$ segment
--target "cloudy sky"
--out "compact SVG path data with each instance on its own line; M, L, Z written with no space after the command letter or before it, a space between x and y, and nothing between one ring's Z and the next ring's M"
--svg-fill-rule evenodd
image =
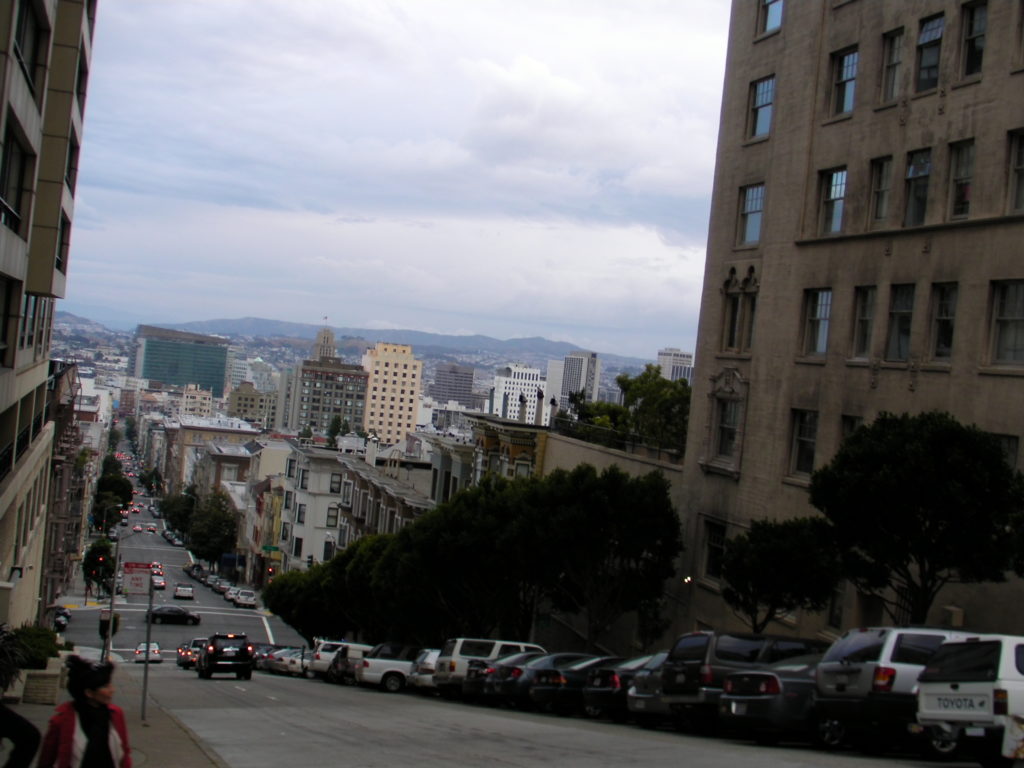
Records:
M167 0L102 0L94 40L67 298L58 308L111 322L113 310L129 325L251 316L343 326L484 334L502 338L538 335L602 351L650 358L664 345L694 349L728 20L728 0Z

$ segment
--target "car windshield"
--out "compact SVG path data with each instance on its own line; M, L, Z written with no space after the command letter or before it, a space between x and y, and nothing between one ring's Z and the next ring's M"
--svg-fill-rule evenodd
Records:
M888 630L861 630L852 632L836 641L825 654L824 662L842 661L849 662L871 662L879 659Z
M987 682L997 680L1001 650L1001 640L978 642L948 643L940 647L928 662L919 679L923 682Z

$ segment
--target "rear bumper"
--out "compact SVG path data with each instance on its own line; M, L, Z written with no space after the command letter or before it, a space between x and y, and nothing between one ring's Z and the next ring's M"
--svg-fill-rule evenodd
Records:
M866 697L847 697L817 698L814 705L816 714L819 719L839 720L854 727L867 727L906 732L908 726L916 721L917 704L916 696L909 694L872 694Z

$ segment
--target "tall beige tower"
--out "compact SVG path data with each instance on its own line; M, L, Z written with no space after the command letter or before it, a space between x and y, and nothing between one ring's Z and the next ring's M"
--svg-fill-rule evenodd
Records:
M883 411L916 413L938 409L1002 437L1009 462L1021 468L1019 446L1024 430L1024 193L1023 3L926 0L899 2L805 2L798 0L733 0L685 471L686 506L686 626L722 626L737 623L720 598L723 543L756 520L814 514L807 497L811 473L834 456L845 435ZM1004 586L951 587L938 596L931 621L947 625L960 615L974 628L1024 633L1019 580ZM827 632L886 619L878 604L844 588L825 614L797 615L769 631Z
M413 357L411 346L406 345L378 342L374 348L367 350L362 359L362 364L369 376L364 425L365 431L377 435L383 445L394 445L403 441L406 434L415 428L422 381L422 362Z

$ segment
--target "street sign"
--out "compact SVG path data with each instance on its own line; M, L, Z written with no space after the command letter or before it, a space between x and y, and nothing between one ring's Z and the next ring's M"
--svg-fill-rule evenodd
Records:
M280 551L279 547L275 545L263 545L262 550L266 552L273 552Z
M124 594L146 594L149 589L149 582L151 574L151 563L127 562L123 565L124 571L124 575L123 590Z

